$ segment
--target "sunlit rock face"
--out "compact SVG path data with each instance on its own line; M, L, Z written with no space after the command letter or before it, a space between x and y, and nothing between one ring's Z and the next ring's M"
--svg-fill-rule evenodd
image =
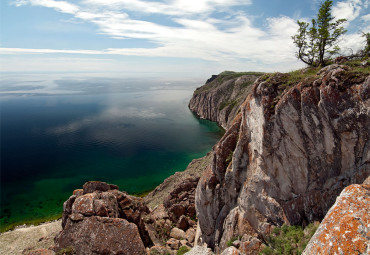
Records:
M260 77L254 84L251 92L240 107L240 111L229 125L224 137L213 148L213 160L199 181L196 192L196 207L201 233L201 241L206 243L211 247L223 251L226 247L226 242L234 236L245 236L244 240L255 238L264 239L270 232L271 225L292 224L305 224L323 218L343 188L353 183L362 183L370 173L370 75L352 72L348 66L332 65L323 69L315 76L290 85L290 75L277 73Z
M370 242L369 238L370 228L370 184L365 184L361 185L355 184L347 187L343 190L332 207L327 214L307 246L303 254L307 255L320 254L370 254Z
M145 204L142 198L131 196L124 192L119 191L116 185L95 181L91 181L84 184L83 189L79 189L74 191L72 196L64 203L63 210L62 224L63 230L55 237L56 251L60 251L64 249L72 249L78 254L110 254L145 255L146 251L145 247L153 244L142 218L149 213L149 209Z
M258 74L249 74L236 77L237 73L226 75L221 74L212 76L206 83L206 84L196 90L193 95L189 103L189 109L201 118L210 120L216 122L225 129L229 128L233 120L238 113L240 105L242 104L247 96L251 91L253 82L258 78Z

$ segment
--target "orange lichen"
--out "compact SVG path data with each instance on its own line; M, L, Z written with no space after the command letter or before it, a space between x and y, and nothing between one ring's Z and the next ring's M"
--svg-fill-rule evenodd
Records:
M370 235L369 231L370 217L370 185L352 185L344 189L334 205L330 210L321 224L318 230L306 250L306 254L352 254L356 253L364 254L368 251L370 244L369 239Z

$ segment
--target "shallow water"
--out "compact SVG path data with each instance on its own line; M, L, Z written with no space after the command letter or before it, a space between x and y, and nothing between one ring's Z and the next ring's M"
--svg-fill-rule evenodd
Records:
M99 180L117 184L121 189L131 193L139 193L152 189L174 172L184 170L191 160L205 155L220 137L223 131L214 123L195 118L187 107L194 88L176 90L164 89L146 91L64 95L35 95L0 97L1 111L1 228L33 220L44 219L58 215L62 212L62 204L71 194L74 189L82 187L83 183L89 180Z

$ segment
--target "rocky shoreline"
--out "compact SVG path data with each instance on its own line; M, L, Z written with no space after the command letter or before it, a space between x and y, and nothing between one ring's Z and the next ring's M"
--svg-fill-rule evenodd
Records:
M191 250L188 254L213 254L212 250L220 255L257 254L267 249L276 249L268 243L278 233L277 228L295 225L304 227L310 223L324 220L303 254L316 254L310 252L314 250L328 254L353 251L352 247L364 254L370 252L368 220L370 200L370 87L369 60L362 63L354 62L343 65L334 64L319 70L303 70L287 74L278 73L261 75L228 72L213 77L202 87L195 91L189 107L198 116L216 121L226 129L226 133L206 157L192 161L186 170L169 177L144 198L133 197L120 190L116 185L93 181L85 183L82 189L75 190L63 206L62 231L55 235L55 246L32 251L32 247L13 254L172 254ZM0 242L4 244L4 236L0 234ZM289 249L298 249L293 242ZM39 240L49 239L50 235Z

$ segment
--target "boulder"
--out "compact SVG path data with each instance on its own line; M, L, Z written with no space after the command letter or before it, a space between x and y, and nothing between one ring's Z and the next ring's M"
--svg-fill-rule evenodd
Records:
M115 185L95 181L85 183L83 192L80 190L74 191L74 195L69 198L64 204L64 209L62 219L62 232L55 239L57 250L61 250L70 247L76 250L77 254L142 254L146 247L152 246L153 244L146 227L143 218L148 217L149 210L145 205L142 199L127 195L127 193L119 191Z
M170 238L166 243L167 247L168 247L173 250L178 250L180 246L180 241L174 238Z
M195 238L196 231L192 228L190 228L186 231L185 236L186 240L187 239L189 243L193 243Z
M149 254L152 255L152 254L161 255L168 255L170 253L169 249L166 248L162 246L152 246L149 250Z
M95 216L87 217L82 221L74 222L68 221L62 232L55 239L57 251L67 247L73 247L73 248L77 254L85 255L92 254L115 254L138 255L145 255L146 251L138 230L136 225L127 221L127 220L116 218L110 218Z
M111 185L104 182L96 181L87 181L83 186L83 192L84 194L96 192L94 191L106 191L111 190ZM118 186L114 185L114 186L118 188Z
M185 233L184 231L180 229L175 227L175 228L172 229L170 233L170 237L172 237L179 240L181 239L185 239L186 237Z
M189 228L188 218L186 216L182 215L179 219L177 223L177 228L181 229L185 231Z
M221 254L222 255L240 255L240 253L238 249L232 246L224 250Z
M304 255L325 254L370 254L370 197L370 185L366 184L361 185L355 184L357 185L351 185L344 189L321 223L315 234L311 239L303 253Z

